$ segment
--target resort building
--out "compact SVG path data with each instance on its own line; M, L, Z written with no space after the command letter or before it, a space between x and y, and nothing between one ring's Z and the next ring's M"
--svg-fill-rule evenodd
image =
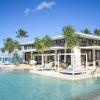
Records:
M76 53L76 64L78 61L78 64L82 62L84 65L84 60L85 58L80 56L79 58L77 54L82 53L88 54L87 55L87 59L88 65L92 66L96 66L96 65L98 61L99 59L100 61L100 37L95 35L80 33L76 33L79 37L79 44L73 48L73 53ZM56 55L60 53L64 53L64 47L65 41L63 35L59 35L61 36L52 37L52 41L53 43L51 47L50 47L45 50L45 53L49 54L52 53L56 54ZM18 51L23 52L24 57L25 61L29 61L29 59L33 59L33 55L39 53L36 50L35 46L33 41L29 42L20 44L21 48L21 49ZM70 63L71 59L71 57L67 55L66 58L68 60L66 61ZM65 53L71 53L72 50L69 48L67 48L67 52ZM62 62L64 59L64 55L62 55L60 59Z

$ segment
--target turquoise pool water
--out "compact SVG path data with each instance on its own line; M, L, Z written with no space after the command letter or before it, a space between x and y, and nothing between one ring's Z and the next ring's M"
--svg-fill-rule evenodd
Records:
M0 73L0 100L72 100L72 98L80 96L83 96L88 94L92 92L96 93L94 92L100 91L100 78L89 79L85 80L77 81L67 81L59 79L44 77L45 76L34 75L27 72L2 72L4 73Z

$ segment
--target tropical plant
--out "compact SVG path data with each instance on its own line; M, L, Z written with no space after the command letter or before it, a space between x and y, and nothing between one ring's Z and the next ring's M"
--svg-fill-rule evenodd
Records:
M16 49L19 47L19 43L11 38L8 38L4 39L4 47L7 52L8 50L9 60L10 60L11 53Z
M92 34L90 30L88 28L84 28L86 29L80 31L83 33L88 34Z
M15 48L15 50L19 48L20 48L19 42L15 40L14 42Z
M26 30L25 32L25 30L20 28L16 33L18 35L15 37L19 38L28 37L28 34Z
M4 47L6 51L7 49L8 53L9 54L10 54L16 49L19 47L19 43L16 41L15 41L11 38L8 38L4 39Z
M75 29L70 25L63 28L63 34L65 41L65 50L64 48L66 54L67 49L67 47L71 49L76 46L79 40L77 35L75 33ZM66 62L66 55L64 57L64 62Z
M14 42L11 38L7 38L5 39L4 40L4 46L5 48L8 52L10 55L13 51L15 46L14 47Z
M100 30L99 29L95 29L94 32L94 34L100 36Z
M39 51L42 55L42 67L44 63L44 59L43 54L45 49L51 46L52 42L51 38L47 35L43 38L36 38L34 42L34 44L38 52Z
M39 38L35 38L34 44L36 49L38 49L36 50L42 53L44 52L44 43L42 42L43 40Z
M52 41L50 37L48 35L44 35L46 36L43 38L44 45L46 49L47 48L51 46L52 45Z
M5 47L3 47L4 48L1 48L2 55L3 57L6 50Z
M15 65L19 65L18 62L20 58L17 52L16 51L13 55L14 57L14 61Z
M1 51L3 54L3 56L6 50L4 46L2 49L1 47Z
M36 46L37 51L41 51L39 52L44 53L44 50L49 47L51 46L52 42L51 38L47 35L45 37L41 38L36 38L34 42L35 48Z

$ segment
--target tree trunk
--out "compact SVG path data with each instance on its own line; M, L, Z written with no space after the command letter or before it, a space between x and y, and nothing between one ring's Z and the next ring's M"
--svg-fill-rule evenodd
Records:
M11 57L11 53L8 54L8 60L10 64Z
M2 63L4 63L4 53L2 53Z
M65 47L64 50L65 48L64 53L65 53L64 56L64 63L66 63L66 55L67 47L67 43L65 43Z
M42 55L42 70L43 72L44 61L43 52Z
M43 50L41 51L42 55L42 70L43 72L44 62L44 51Z
M73 47L71 50L71 65L74 66L73 63L74 65L74 58L73 51Z

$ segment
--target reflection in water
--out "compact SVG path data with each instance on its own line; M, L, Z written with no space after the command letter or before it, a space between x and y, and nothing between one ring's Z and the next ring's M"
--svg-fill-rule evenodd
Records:
M95 79L97 78L92 79L94 78L78 81L72 81L62 80L58 78L50 78L43 76L30 74L27 72L18 71L16 72L0 73L0 100L87 100L86 97L93 94L97 91L99 91L100 93L100 80L99 78ZM83 96L84 95L86 96ZM79 98L76 98L77 97Z

